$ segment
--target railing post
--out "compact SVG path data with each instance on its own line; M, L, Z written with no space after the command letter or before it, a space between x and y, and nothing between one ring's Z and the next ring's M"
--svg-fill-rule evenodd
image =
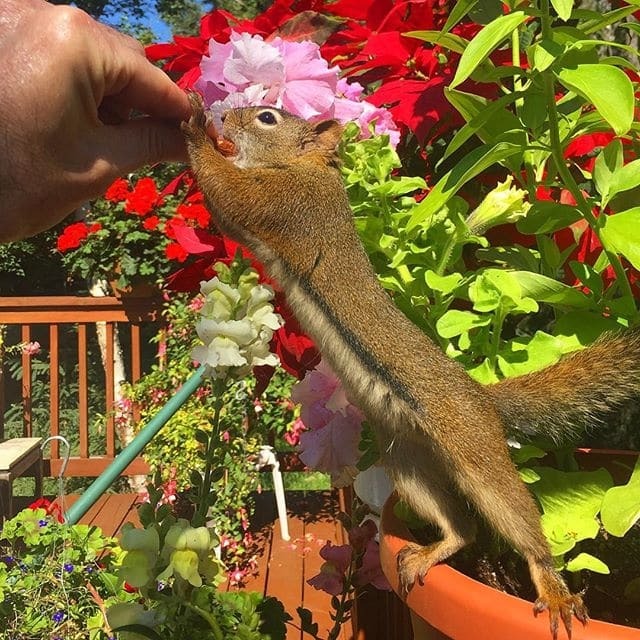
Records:
M65 514L66 523L74 524L78 521L121 474L166 423L184 403L200 386L207 369L207 365L201 365L158 412L141 430L131 442L123 449L109 466L95 480Z

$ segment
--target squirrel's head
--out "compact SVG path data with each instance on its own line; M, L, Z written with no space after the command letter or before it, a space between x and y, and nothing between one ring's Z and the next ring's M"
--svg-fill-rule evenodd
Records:
M336 165L337 161L337 149L342 133L342 127L336 120L327 120L315 123L311 123L280 109L269 107L247 107L231 109L223 114L223 136L234 143L237 152L229 159L242 168L273 166L287 164L309 154L319 155L326 164Z

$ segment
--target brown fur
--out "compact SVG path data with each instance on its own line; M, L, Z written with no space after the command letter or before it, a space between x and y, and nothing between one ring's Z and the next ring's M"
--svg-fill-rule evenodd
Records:
M578 353L546 371L488 388L481 387L399 312L379 284L357 236L334 152L342 129L333 121L313 125L278 110L257 107L229 111L222 133L237 145L239 167L219 154L205 133L205 119L200 100L192 95L193 117L183 127L193 170L221 229L250 247L284 289L294 313L342 381L350 397L374 424L385 464L394 481L397 492L424 518L438 524L444 538L432 546L407 545L398 563L402 586L406 591L436 563L442 561L473 539L476 528L467 501L527 559L538 596L534 612L549 610L552 635L555 639L561 620L570 636L573 614L584 624L588 617L580 596L571 594L553 566L536 506L508 456L504 427L537 428L560 409L559 427L567 416L589 413L586 397L595 393L598 411L620 401L617 396L607 396L612 377L622 385L621 397L638 386L634 379L640 363L640 339L617 337L597 344L592 352ZM267 126L258 117L266 110L278 116L276 124ZM614 375L615 368L624 364L627 373ZM606 362L601 374L596 365Z

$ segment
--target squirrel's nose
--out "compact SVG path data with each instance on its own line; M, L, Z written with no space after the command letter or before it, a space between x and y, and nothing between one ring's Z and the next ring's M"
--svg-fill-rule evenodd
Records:
M220 117L221 121L224 122L228 114L228 110L227 110L223 112Z

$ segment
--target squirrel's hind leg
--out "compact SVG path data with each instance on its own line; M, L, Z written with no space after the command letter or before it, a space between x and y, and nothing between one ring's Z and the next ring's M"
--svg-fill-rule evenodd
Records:
M415 543L408 543L400 552L398 558L398 569L401 591L406 595L416 580L422 585L427 573L434 565L445 560L475 539L476 524L456 491L449 483L449 478L433 456L426 457L426 452L419 469L407 470L408 462L414 460L416 443L413 441L414 457L405 456L399 451L395 452L403 473L393 474L392 464L390 470L394 478L395 488L399 496L409 504L420 518L437 526L443 538L426 546Z

